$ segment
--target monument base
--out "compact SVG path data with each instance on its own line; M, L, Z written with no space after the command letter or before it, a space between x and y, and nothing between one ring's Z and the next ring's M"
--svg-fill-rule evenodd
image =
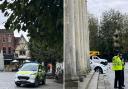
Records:
M76 81L77 80L73 81L75 80L69 80L71 81L66 81L65 84L65 89L78 89L78 80Z
M84 82L84 78L86 78L86 77L85 73L84 75L79 75L79 80L80 82Z
M78 84L79 80L78 77L75 77L71 78L65 79L65 87L64 85L65 89L78 89Z

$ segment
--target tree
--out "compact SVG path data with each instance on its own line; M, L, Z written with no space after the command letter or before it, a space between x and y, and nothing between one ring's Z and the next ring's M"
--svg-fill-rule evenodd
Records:
M4 2L0 5L0 8L4 14L4 15L9 17L7 20L7 22L5 24L6 29L10 30L14 30L16 29L26 31L28 31L28 37L29 35L31 39L30 42L30 48L32 53L39 54L41 58L38 59L43 59L43 53L47 51L54 50L51 55L59 56L61 61L62 61L63 42L63 0L14 0L10 1L6 0L4 0L0 2ZM35 57L39 57L39 55L33 55ZM39 50L40 48L40 52Z
M119 41L121 41L121 34L123 26L123 15L118 11L112 10L112 9L108 11L105 11L103 14L103 18L101 22L101 25L100 36L103 41L102 45L104 45L100 47L102 47L102 51L105 52L109 53L113 51L114 50L113 39L114 34L116 31L116 29L119 33L120 37Z
M128 51L128 34L127 36L128 32L128 15L126 14L124 14L123 17L123 26L122 33L122 37L121 42L122 40L121 46L122 44L123 50L121 51L125 52Z
M99 26L98 23L98 19L92 15L89 16L89 22L88 20L89 25L89 29L90 35L89 33L90 43L90 50L99 50L98 45L99 45L98 38L98 32L99 28L98 30Z

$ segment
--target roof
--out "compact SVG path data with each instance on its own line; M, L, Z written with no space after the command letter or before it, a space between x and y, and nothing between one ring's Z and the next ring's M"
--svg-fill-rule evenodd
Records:
M21 40L23 38L25 41L26 42L28 41L26 39L22 34L20 38Z
M24 36L22 34L21 37L15 37L15 44L16 48L20 43L20 40L23 38L25 40L26 44L27 42Z
M15 44L17 45L19 43L20 37L15 37Z
M0 33L9 33L13 34L13 31L8 30L4 29L0 29Z

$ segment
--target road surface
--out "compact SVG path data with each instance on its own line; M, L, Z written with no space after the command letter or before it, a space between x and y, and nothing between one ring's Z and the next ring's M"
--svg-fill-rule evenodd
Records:
M54 79L47 79L46 81L46 85L39 85L39 87L34 88L31 86L27 86L17 87L14 82L15 72L0 72L0 89L64 89L62 88L63 86L63 85L59 83L56 83Z

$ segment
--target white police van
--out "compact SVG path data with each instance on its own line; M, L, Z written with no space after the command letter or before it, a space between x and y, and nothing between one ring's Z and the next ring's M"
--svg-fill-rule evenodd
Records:
M103 62L98 63L92 60L90 60L90 65L91 69L95 71L96 72L98 72L102 74L106 73L108 69L108 65L106 64L103 63L105 62L101 63Z

